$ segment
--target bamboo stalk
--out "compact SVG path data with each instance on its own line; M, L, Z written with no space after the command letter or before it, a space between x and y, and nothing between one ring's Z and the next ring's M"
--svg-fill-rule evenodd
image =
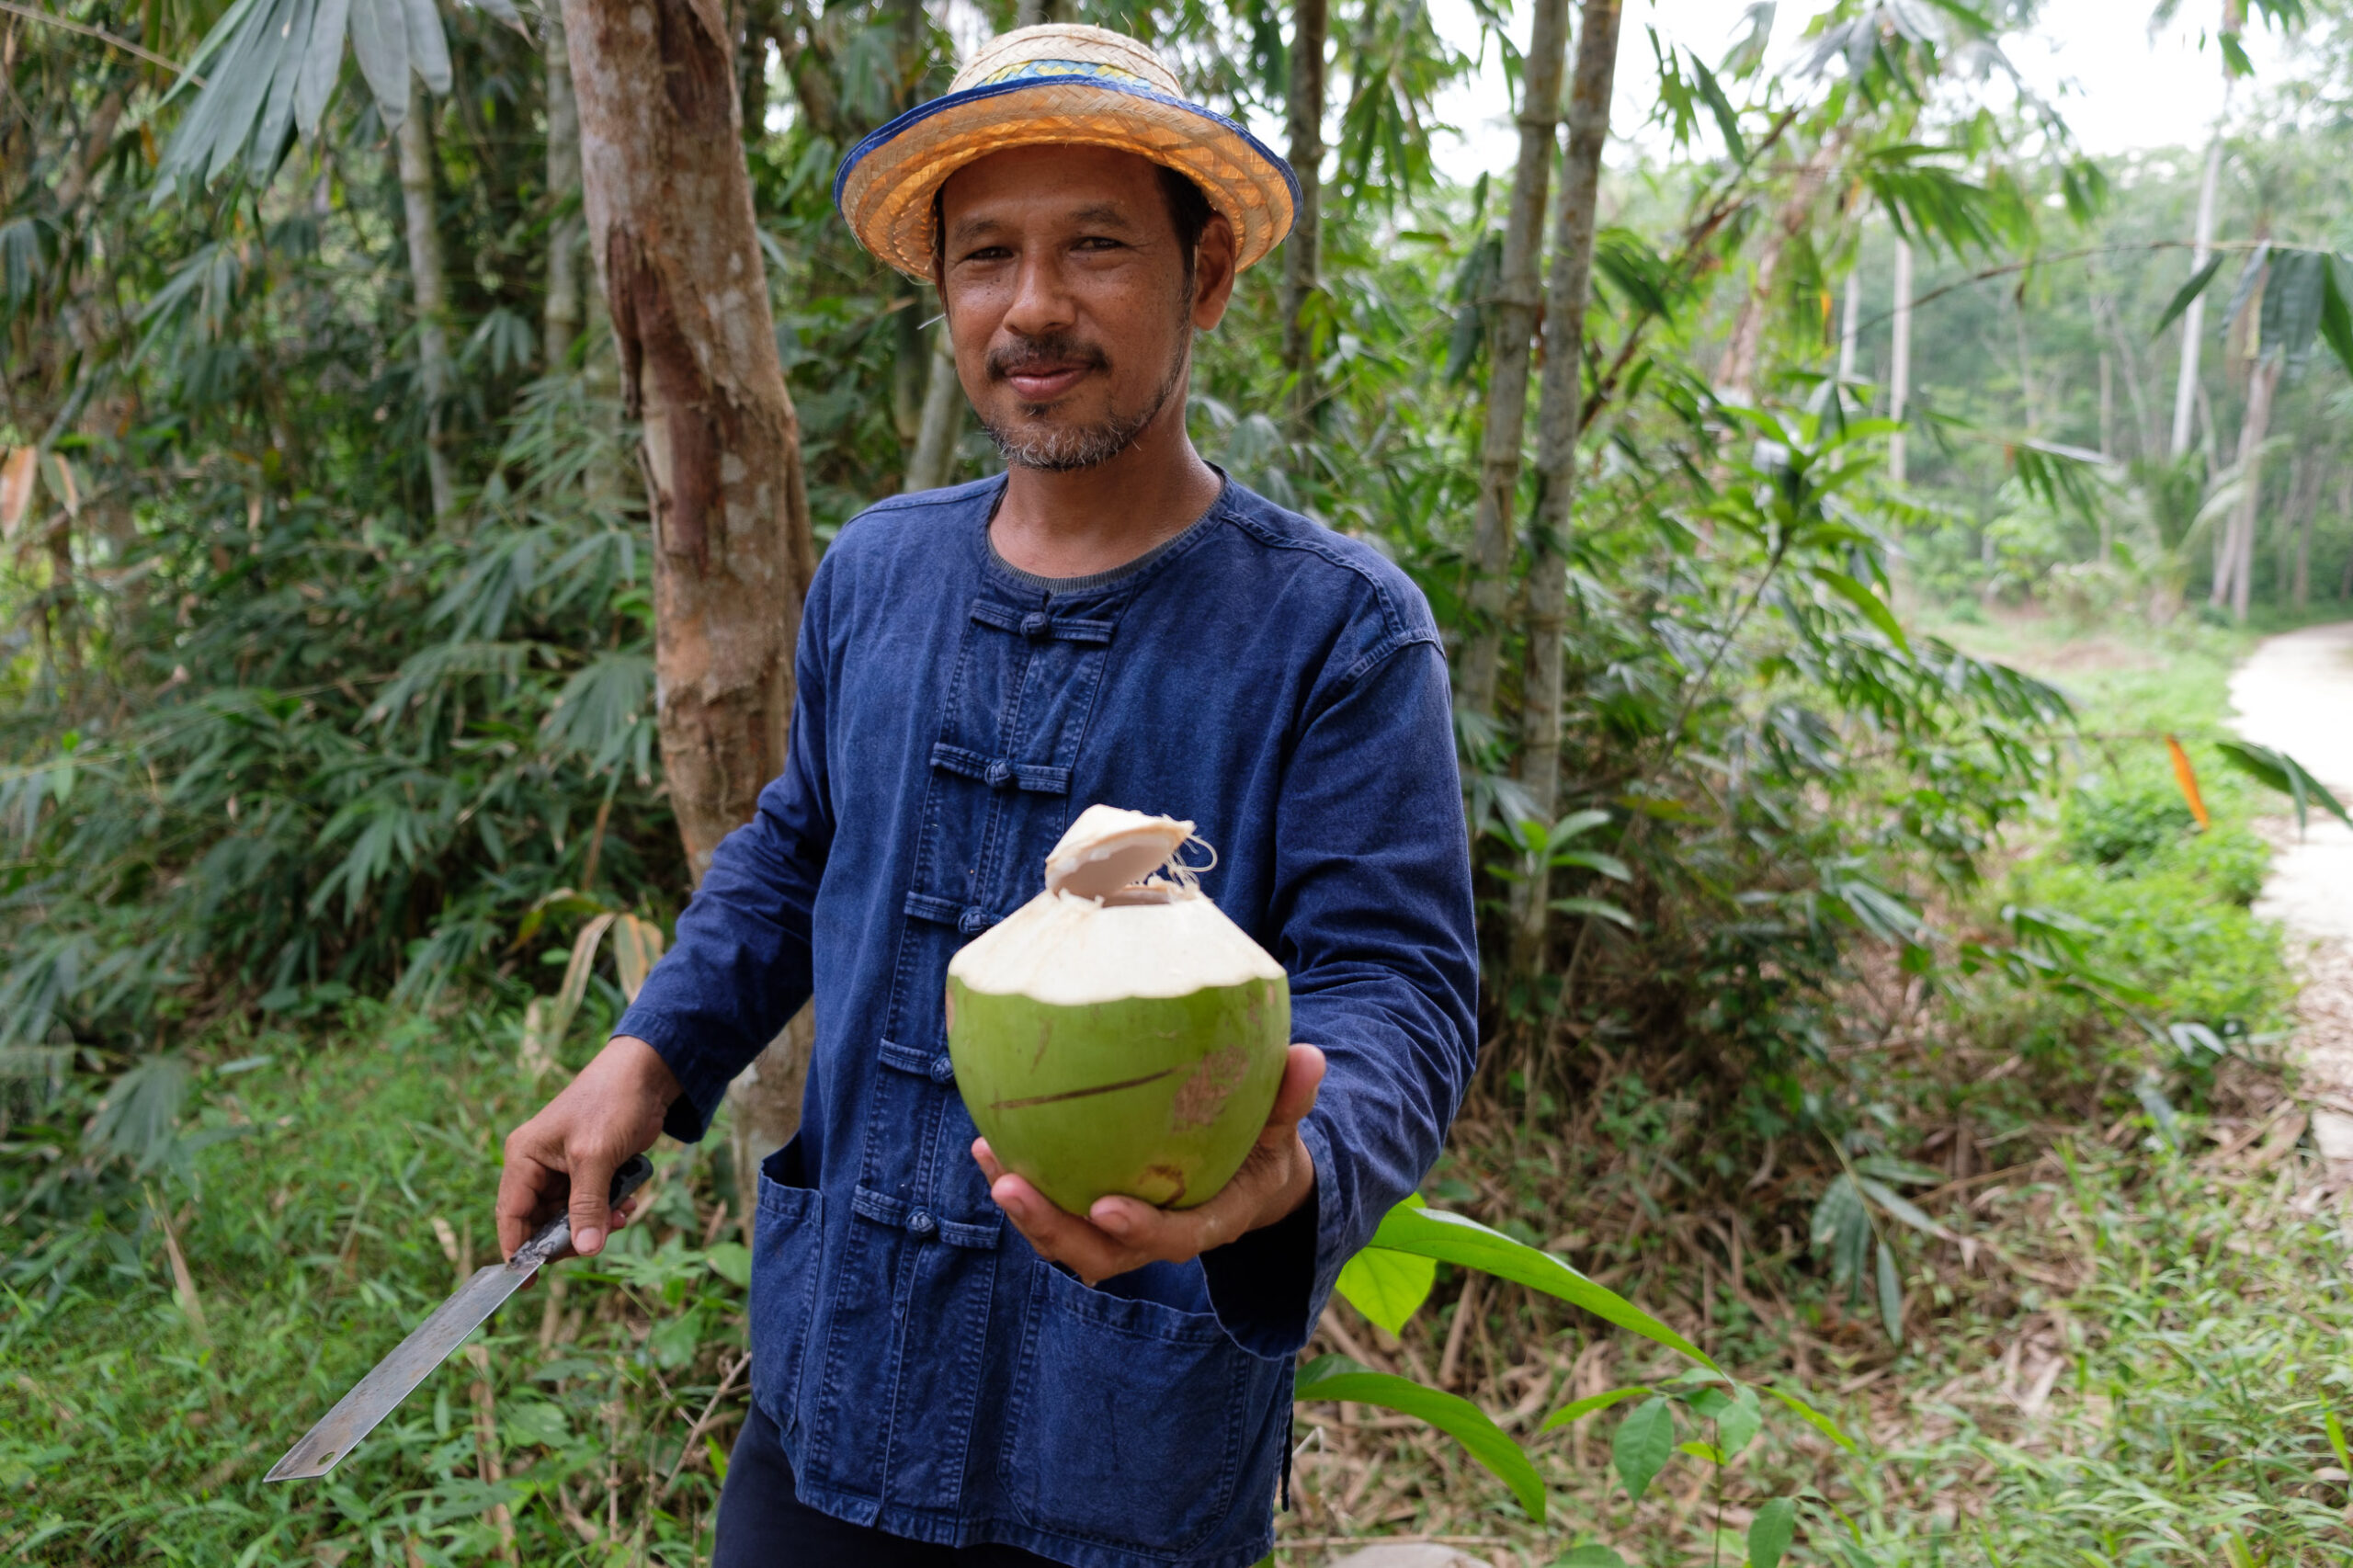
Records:
M1469 590L1471 628L1461 656L1459 681L1463 710L1481 715L1493 713L1514 544L1513 515L1522 458L1533 335L1539 303L1538 276L1566 49L1568 0L1537 0L1524 67L1519 152L1510 197L1489 339L1490 363Z

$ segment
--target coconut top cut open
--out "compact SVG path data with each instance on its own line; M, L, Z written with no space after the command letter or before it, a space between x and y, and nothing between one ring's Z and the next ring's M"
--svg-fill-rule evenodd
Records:
M1140 997L1176 997L1208 988L1286 978L1280 965L1198 890L1179 857L1193 835L1193 823L1097 804L1080 814L1046 858L1044 892L955 954L948 972L972 990L993 994L1018 994L1054 1006L1080 1006Z

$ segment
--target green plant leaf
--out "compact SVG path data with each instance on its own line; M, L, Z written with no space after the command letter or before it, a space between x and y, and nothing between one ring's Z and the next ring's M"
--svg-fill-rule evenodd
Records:
M2225 260L2224 255L2217 254L2194 274L2171 299L2151 333L2153 340L2186 311L2190 303L2211 285Z
M2293 801L2301 833L2308 824L2308 807L2315 802L2349 827L2353 827L2353 816L2323 783L2290 756L2273 749L2241 741L2226 740L2216 743L2226 762L2277 791L2289 795Z
M1832 1418L1817 1410L1801 1396L1779 1388L1768 1386L1762 1392L1772 1396L1844 1449L1851 1453L1857 1451L1854 1442Z
M1638 1502L1674 1452L1674 1425L1667 1400L1656 1394L1635 1408L1620 1424L1612 1441L1612 1460L1631 1498Z
M1768 1501L1756 1510L1747 1532L1747 1568L1777 1568L1791 1543L1795 1520L1795 1500L1787 1496Z
M1737 1390L1728 1406L1715 1416L1719 1447L1728 1460L1742 1452L1756 1435L1762 1425L1761 1404L1755 1390L1744 1385Z
M1668 1325L1550 1254L1527 1245L1474 1221L1444 1211L1400 1206L1386 1214L1371 1244L1483 1271L1564 1300L1612 1324L1674 1350L1722 1376L1725 1374L1708 1355Z
M1887 604L1864 585L1847 574L1824 567L1816 567L1812 574L1816 580L1850 603L1875 627L1900 649L1909 651L1908 637Z
M1623 1558L1611 1547L1597 1542L1589 1542L1573 1549L1556 1562L1553 1568L1627 1568Z
M1654 1391L1644 1385L1631 1385L1582 1398L1555 1411L1545 1419L1538 1430L1547 1431L1574 1423L1586 1415L1608 1408L1625 1401L1652 1394Z
M1904 1298L1893 1251L1883 1239L1878 1242L1876 1249L1876 1292L1882 1323L1891 1340L1899 1347L1904 1344L1903 1321Z
M739 1243L723 1243L710 1247L705 1259L711 1271L739 1288L748 1287L752 1259L750 1250Z
M1437 1261L1378 1246L1368 1246L1343 1265L1335 1286L1337 1292L1367 1318L1396 1335L1426 1301L1434 1286Z
M1584 897L1571 897L1550 901L1550 906L1555 911L1565 914L1587 915L1610 921L1629 930L1637 929L1638 923L1631 914L1615 904L1605 901Z
M1371 1371L1347 1357L1326 1354L1301 1369L1295 1391L1296 1401L1342 1400L1378 1405L1422 1419L1454 1437L1481 1464L1506 1483L1531 1519L1541 1520L1547 1509L1543 1483L1523 1449L1483 1412L1469 1401L1395 1375Z

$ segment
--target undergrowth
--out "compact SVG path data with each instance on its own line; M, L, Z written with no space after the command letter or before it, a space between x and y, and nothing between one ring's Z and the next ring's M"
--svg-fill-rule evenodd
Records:
M1554 1251L1691 1335L1747 1379L1800 1391L1836 1413L1857 1452L1796 1422L1774 1422L1726 1471L1678 1455L1637 1505L1613 1477L1612 1439L1626 1405L1540 1435L1545 1415L1574 1400L1673 1371L1555 1301L1447 1270L1432 1305L1395 1337L1336 1303L1313 1347L1458 1389L1529 1444L1555 1499L1548 1526L1525 1524L1501 1485L1426 1426L1361 1406L1304 1405L1280 1561L1305 1563L1367 1536L1444 1536L1506 1568L1531 1568L1596 1540L1643 1564L1740 1560L1753 1500L1801 1494L1795 1562L1859 1567L2348 1562L2347 1470L2329 1422L2353 1407L2342 1201L2306 1142L2283 1039L2291 995L2276 932L2248 911L2265 856L2251 822L2269 802L2212 764L2236 637L2201 628L2105 640L2092 661L2036 627L1998 626L2005 655L2070 689L2086 733L2066 797L2004 843L1984 882L1930 913L1958 935L2034 907L2117 992L1914 973L1892 944L1857 964L1813 1093L1838 1097L1842 1141L1726 1123L1702 1053L1590 1031L1563 1037L1577 1069L1545 1116L1491 1084L1458 1125L1428 1197ZM75 1074L0 1148L0 1555L38 1562L697 1562L744 1398L740 1244L727 1161L671 1151L646 1223L623 1233L607 1261L522 1297L325 1483L265 1487L258 1478L289 1443L489 1250L497 1135L543 1092L515 1067L517 1020L442 1007L436 1017L349 1003L340 1022L256 1035L226 1021L179 1053L187 1108L167 1137L119 1125L149 1112ZM2159 735L2173 733L2198 764L2211 829L2188 823ZM142 1172L108 1148L120 1148L161 1150ZM1867 1227L1846 1268L1840 1225ZM1869 1199L1830 1213L1841 1180Z
M76 1159L71 1124L18 1124L0 1158L0 1559L19 1562L241 1564L690 1562L708 1556L712 1501L745 1397L743 1291L749 1264L714 1142L664 1155L640 1216L594 1265L562 1264L517 1296L324 1480L265 1485L261 1477L293 1441L472 1269L497 1255L492 1211L502 1133L545 1093L514 1066L516 1019L399 1015L364 1005L350 1009L344 1028L246 1037L226 1027L195 1049L194 1111L153 1170Z

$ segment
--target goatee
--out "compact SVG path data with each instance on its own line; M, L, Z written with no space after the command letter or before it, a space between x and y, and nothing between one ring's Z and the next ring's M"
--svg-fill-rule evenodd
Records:
M1146 406L1133 415L1115 415L1094 423L1017 432L983 415L982 423L1003 460L1010 465L1048 472L1075 472L1101 465L1121 455L1161 414L1183 378L1187 359L1182 351L1174 356L1165 376ZM1003 381L1030 362L1084 362L1099 370L1108 370L1108 359L1097 347L1074 345L1058 336L1035 340L1019 352L1003 351L992 356L988 368L991 381ZM1040 423L1051 417L1051 405L1018 404L1025 420Z

